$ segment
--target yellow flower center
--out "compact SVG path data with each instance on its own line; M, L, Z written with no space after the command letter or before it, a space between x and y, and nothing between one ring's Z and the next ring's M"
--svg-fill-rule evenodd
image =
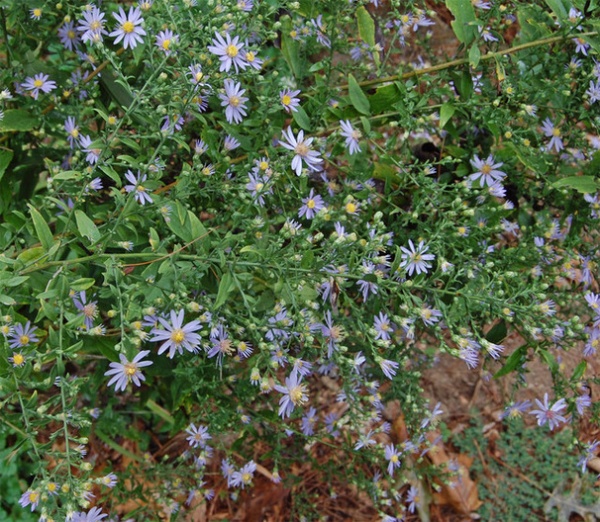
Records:
M259 182L257 183L256 184L255 189L258 193L260 191L264 188L264 184Z
M48 491L53 492L55 492L57 489L57 484L53 482L50 482L47 487Z
M315 201L312 199L310 199L307 203L307 207L310 209L314 209L316 204L315 205Z
M261 161L259 164L259 168L264 171L267 170L268 166L269 166L267 162L265 161Z
M102 23L98 21L93 21L90 25L90 30L91 28L92 32L96 32L100 29L102 28Z
M176 329L172 332L171 336L171 340L177 344L181 344L184 341L185 337L185 333L180 329Z
M131 21L126 21L122 26L122 30L126 33L130 33L134 31L135 26L134 25Z
M39 495L37 492L30 492L28 497L31 504L37 502Z
M40 88L42 87L44 82L43 81L39 79L35 79L33 83L34 87L36 88Z
M422 317L426 319L428 319L432 317L432 311L428 309L423 309L422 312Z
M19 337L19 341L21 345L26 345L28 344L30 340L29 336L25 335L22 335Z
M71 40L75 39L76 35L76 34L73 30L69 30L67 33L67 36L69 40Z
M139 192L143 192L141 193L145 192L146 189L141 185L138 185L136 188L136 190Z
M392 463L396 464L397 462L398 464L399 459L398 455L394 454L395 455L392 455L391 459L390 459Z
M556 128L554 128L552 132L552 135L555 137L560 137L560 130Z
M304 157L308 155L309 149L304 143L298 143L294 149L295 153L299 155Z
M137 371L137 366L135 363L129 362L131 363L127 363L124 365L125 371L125 375L129 378L131 378Z
M240 100L239 97L235 96L231 96L229 99L229 104L235 107L236 107L240 104Z
M290 398L292 402L296 405L300 404L305 401L303 398L303 394L304 390L302 385L298 385L293 388L289 393Z
M255 54L252 52L247 52L246 55L246 60L249 62L253 62L255 59Z
M292 101L290 96L286 94L282 98L282 103L287 106L288 105L292 102L290 101Z
M169 39L165 39L162 44L162 46L164 50L168 50L170 46L171 42L171 40Z
M36 17L40 17L42 14L42 10L40 8L37 8L33 9L33 15Z
M355 213L357 209L357 208L356 204L352 202L348 202L345 207L346 211L347 212L351 214Z
M94 303L90 303L84 306L82 311L85 317L90 318L95 318L95 317L97 313L97 308L95 304Z
M231 44L226 48L226 54L231 58L233 58L237 56L238 54L238 49L235 45Z
M21 354L15 354L13 357L13 361L14 365L19 366L21 366L24 362L24 356Z
M492 168L490 165L486 164L482 166L481 171L484 175L488 175L492 170Z

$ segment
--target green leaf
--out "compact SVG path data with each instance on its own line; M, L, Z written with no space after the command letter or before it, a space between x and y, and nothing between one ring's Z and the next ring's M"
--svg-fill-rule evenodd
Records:
M356 12L357 22L359 35L362 40L371 47L374 47L376 43L375 38L375 24L370 14L364 6L360 6ZM376 65L379 66L380 61L379 52L373 52Z
M230 293L234 287L233 283L234 283L233 277L229 271L222 276L219 286L217 296L214 306L215 310L216 309L220 308L226 301Z
M378 88L374 94L368 96L369 103L373 114L377 114L384 113L391 110L396 103L403 99L402 93L395 84L390 84L382 87Z
M32 247L21 252L17 257L18 260L26 264L38 259L44 255L45 251L43 247Z
M568 11L570 7L564 2L561 0L545 0L546 4L547 4L557 17L559 21L565 21L568 17Z
M9 110L4 111L4 118L0 120L0 132L7 132L12 131L23 132L32 130L40 125L40 120L36 117L32 116L28 111L21 109Z
M16 302L13 298L9 296L4 294L0 294L0 303L5 305L6 306L13 306L17 303Z
M302 70L299 52L299 43L290 35L294 29L291 18L287 15L280 18L281 26L281 48L282 54L289 66L292 73L296 79L302 78Z
M592 176L570 176L554 182L551 186L554 188L561 188L565 187L574 189L581 193L592 193L596 191L600 188L600 185L596 179Z
M527 351L528 345L523 345L514 351L507 359L505 364L499 371L494 374L494 378L498 378L508 374L512 372L516 369L521 367L525 362L525 356Z
M473 44L470 49L469 54L469 66L476 69L480 61L481 55L480 48L476 45L478 44Z
M108 165L103 165L99 166L99 167L102 172L103 172L116 183L119 189L122 185L121 177L119 176L113 168Z
M54 241L53 236L49 227L43 217L38 210L34 208L31 204L28 204L31 216L37 236L46 252L52 248Z
M587 368L587 360L586 362L585 360L580 362L574 370L572 375L571 382L576 382L580 380L583 376L584 375Z
M449 102L445 102L442 106L440 110L440 116L439 125L442 130L448 122L456 111L456 107Z
M53 176L54 181L55 180L67 180L76 179L80 178L81 174L80 172L76 171L63 171Z
M544 348L540 348L539 353L541 357L547 364L552 374L555 374L558 370L558 364L556 360L552 354L548 350Z
M29 279L29 276L16 276L2 282L4 286L9 287L15 287L20 285L24 282Z
M507 333L507 329L506 322L502 320L497 324L489 331L485 337L487 341L497 344L506 338Z
M459 41L467 46L471 44L475 38L475 29L476 19L473 6L470 0L447 0L446 5L451 12L455 19L451 24L453 30Z
M147 400L146 405L150 411L170 424L174 424L175 420L173 416L165 409L159 405L154 401L150 399Z
M190 229L192 237L189 241L195 240L199 238L205 238L208 236L208 232L200 220L193 212L188 210L189 229ZM199 241L200 244L204 244L204 241Z
M311 131L311 126L310 119L307 114L301 106L298 106L296 111L293 111L292 114L294 120L298 125L301 128L307 131Z
M12 150L0 150L0 182L4 175L7 168L12 160L14 154Z
M78 230L82 236L87 237L91 244L93 244L100 240L101 235L98 229L94 223L85 213L80 210L75 210L75 216Z
M367 97L352 74L348 74L348 80L349 96L352 104L356 109L360 113L366 115L370 115L370 105L369 101Z
M75 291L83 291L87 290L92 287L95 283L95 279L91 278L81 278L74 281L70 284L71 289Z

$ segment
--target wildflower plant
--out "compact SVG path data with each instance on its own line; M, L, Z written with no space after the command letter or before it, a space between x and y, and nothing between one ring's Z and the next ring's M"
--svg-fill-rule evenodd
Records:
M155 1L86 3L39 1L33 9L13 0L0 2L5 51L0 52L0 309L2 341L0 345L0 440L14 440L10 457L24 463L19 505L43 520L102 520L119 514L137 521L177 515L202 502L221 502L224 490L233 502L265 478L291 485L299 462L339 477L369 494L373 512L388 520L418 507L414 476L426 481L432 472L424 463L434 418L445 413L425 400L419 377L443 352L461 359L467 368L500 378L517 374L512 413L529 417L535 430L557 431L583 417L597 423L599 409L581 389L595 380L587 366L600 348L597 277L600 143L598 24L587 3L447 2L456 41L441 53L433 47L431 32L446 22L423 2L390 2L386 10L375 1ZM529 403L522 396L531 360L542 360L552 374L555 389ZM402 441L385 409L390 400L400 403L408 434ZM564 373L559 359L566 350L576 354L576 368ZM300 495L292 503L290 518L310 507ZM137 494L150 502L126 503ZM326 461L315 456L328 448Z

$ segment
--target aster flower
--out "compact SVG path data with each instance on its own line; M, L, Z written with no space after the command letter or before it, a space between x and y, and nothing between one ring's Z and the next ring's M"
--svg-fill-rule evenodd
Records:
M254 474L257 468L256 463L252 460L246 464L238 471L234 471L231 476L231 486L236 487L240 487L244 490L245 486L251 485Z
M93 328L93 323L98 315L98 311L97 302L93 301L87 302L86 291L82 291L77 295L76 293L73 297L73 301L75 306L81 313L81 315L84 319L84 323L87 330Z
M103 28L105 23L104 16L106 15L95 6L91 6L92 8L83 10L83 19L78 20L79 24L76 29L82 33L81 38L83 42L102 42L102 35L106 35L107 31Z
M521 417L524 412L525 414L531 406L531 401L526 400L524 401L518 401L506 407L500 417L502 419L511 419Z
M225 94L219 94L219 97L222 101L221 106L226 107L225 113L228 123L240 123L247 114L245 102L249 99L243 96L245 89L241 89L241 83L237 83L227 78L224 82Z
M31 19L38 20L40 20L42 15L42 9L40 8L33 8L31 9L30 10L30 15Z
M155 336L149 340L155 342L159 342L164 341L158 351L159 355L169 350L168 357L173 358L176 351L183 355L183 348L192 353L196 353L201 340L199 334L194 333L202 328L201 324L197 319L183 326L184 311L180 310L178 313L172 310L170 313L171 325L164 319L160 317L158 319L164 329L155 328L150 332Z
M595 355L600 347L600 329L595 326L591 331L584 347L583 354L585 357L589 357ZM600 320L597 315L596 319Z
M217 356L217 364L222 365L222 360L224 356L233 354L234 348L227 332L223 326L220 325L211 331L210 338L212 345L207 354L209 358Z
M30 506L32 513L36 509L39 503L40 499L40 495L37 491L29 489L23 493L19 501L19 505L24 508Z
M587 56L587 52L590 48L590 44L586 42L583 38L579 37L572 39L576 46L575 52L583 54L585 56Z
M361 132L353 127L349 120L343 120L339 122L342 130L341 134L345 139L345 143L351 155L357 153L361 152L359 141L362 136Z
M171 30L167 29L158 33L156 37L156 41L155 45L164 52L166 56L170 56L172 52L170 49L171 43L178 43L179 35L174 34Z
M143 38L146 34L145 30L140 26L143 22L142 14L139 7L133 8L131 6L127 15L121 6L118 13L113 13L113 17L118 21L118 27L108 35L115 38L114 43L117 44L123 40L123 46L126 50L128 47L132 49L136 47L138 43L143 43Z
M472 181L480 180L480 184L482 187L486 185L490 186L506 177L506 174L498 169L503 165L503 162L494 163L494 157L490 154L487 159L481 160L476 153L475 158L469 161L476 171L468 177Z
M125 185L125 190L129 193L133 191L135 192L135 198L140 204L145 205L145 203L152 203L153 201L150 195L147 193L145 188L142 184L147 178L146 174L141 174L138 170L137 177L129 170L128 170L125 176L130 183L130 185Z
M302 377L298 372L292 371L289 377L285 378L285 386L279 385L275 385L275 389L284 395L281 398L279 402L280 406L278 414L283 418L289 417L296 406L302 405L308 401L307 388L305 384L301 383Z
M15 325L13 331L8 334L8 344L13 349L25 347L32 343L36 343L40 341L35 332L38 328L30 325L32 324L28 320L24 326L19 323Z
M56 82L49 80L49 75L43 73L39 73L32 77L27 77L24 82L20 85L24 90L30 91L30 95L37 100L37 99L41 90L44 93L48 93L56 88Z
M227 135L224 140L223 146L226 151L230 151L234 150L240 146L241 144L236 138L230 135Z
M113 473L109 473L100 479L101 484L107 487L112 489L118 483L118 479L117 475Z
M244 56L244 57L246 61L250 67L256 70L261 70L263 64L263 60L256 57L256 53L254 51L250 50L246 50ZM246 44L247 46L247 41Z
M98 522L107 517L108 515L103 513L100 507L95 507L87 512L75 512L69 522Z
M237 36L232 39L229 33L226 34L224 39L219 33L215 33L215 37L212 42L213 45L208 46L208 50L212 53L218 56L221 62L220 69L221 72L227 72L231 69L232 65L238 73L240 69L246 69L248 64L244 57L246 52L243 52L244 44L239 42L239 37Z
M393 326L389 319L387 315L382 312L380 312L378 316L375 316L374 321L374 327L377 333L375 339L390 340L390 334L393 330Z
M536 416L538 425L541 426L548 424L551 431L562 422L566 422L568 420L559 413L567 407L567 403L563 397L550 406L547 393L545 393L543 403L536 398L535 401L539 409L530 411L529 413Z
M596 457L596 453L600 445L600 441L594 440L593 442L586 444L585 450L585 454L582 456L578 462L578 465L581 466L581 472L585 473L588 462Z
M393 379L399 366L399 363L390 360L384 359L380 361L380 367L386 377L391 380Z
M575 399L575 404L577 411L579 415L583 415L585 411L585 409L589 408L592 404L592 400L588 394L585 394L580 396Z
M115 385L115 391L124 391L129 383L132 382L139 387L145 378L140 369L140 368L152 365L153 361L146 361L142 360L151 352L148 350L140 351L130 362L123 354L119 354L120 362L116 362L110 363L110 369L104 373L105 376L112 376L107 385L108 386Z
M389 461L387 470L389 475L393 476L395 469L400 467L401 463L400 458L402 454L397 450L393 444L389 444L385 446L385 458Z
M21 353L17 352L8 358L9 362L14 366L12 367L21 367L25 364L26 360L25 356Z
M280 99L281 103L284 108L288 113L292 112L296 112L298 107L300 103L300 99L296 97L300 94L301 90L294 90L286 89L280 92Z
M64 23L59 29L58 32L59 40L67 50L72 51L79 45L80 41L79 36L77 32L73 21L69 21Z
M554 125L550 119L546 118L543 122L542 126L542 130L546 137L550 137L551 139L548 145L549 149L553 149L557 152L560 152L564 147L563 142L561 138L561 134L560 130L556 127Z
M432 308L424 304L420 311L420 316L425 325L430 326L438 322L440 317L442 317L442 313L438 310Z
M304 217L307 219L313 219L317 215L319 211L325 207L325 203L320 195L314 195L314 189L312 189L308 197L302 199L303 204L298 213L299 217Z
M585 93L589 96L589 100L591 104L596 103L594 102L600 101L600 80L599 80L595 83L592 81L590 81L589 88Z
M246 184L246 189L250 191L254 201L260 205L260 206L264 206L265 202L264 197L267 194L271 194L273 191L271 187L266 187L269 180L266 176L262 176L259 174L249 173L249 183Z
M202 66L199 64L191 64L188 68L188 73L186 73L190 75L190 81L193 85L197 86L202 85L201 80L205 77L202 70Z
M66 120L64 126L65 130L68 134L67 138L70 144L70 148L74 148L79 138L79 128L75 122L75 118L70 116Z
M400 247L402 254L401 256L402 260L399 266L405 269L410 277L415 271L417 275L427 273L432 266L428 261L431 261L435 259L435 255L426 253L430 247L424 245L424 241L420 241L416 249L411 239L408 240L408 248Z
M96 148L92 148L92 140L89 135L81 135L79 139L79 144L81 148L86 154L86 160L90 165L94 165L98 162L102 149Z
M291 168L295 171L296 175L300 176L302 172L302 162L305 162L308 169L312 171L322 170L319 165L323 161L320 157L320 153L311 149L310 146L315 138L310 138L304 139L304 131L300 130L297 137L294 136L290 126L282 132L284 140L279 143L284 147L295 152L295 156L292 160Z
M236 6L237 9L241 11L248 12L252 11L254 4L253 0L238 0Z
M175 131L180 131L183 127L184 119L180 114L175 114L171 116L168 115L164 117L162 125L160 130L163 132L167 132L172 135Z
M192 422L189 427L186 429L186 433L190 436L186 438L186 439L191 447L196 448L206 448L206 442L212 438L208 432L208 428L204 426L200 425L197 427Z

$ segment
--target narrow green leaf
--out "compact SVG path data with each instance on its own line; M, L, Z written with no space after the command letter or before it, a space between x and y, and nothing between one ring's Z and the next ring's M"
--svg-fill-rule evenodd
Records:
M290 35L294 29L291 18L287 15L280 18L281 26L281 50L284 58L288 64L293 75L297 79L302 77L302 70L299 52L299 43Z
M151 399L147 399L146 405L149 410L170 424L174 424L175 420L173 416L165 409L159 405Z
M506 338L507 333L507 329L506 322L502 320L497 324L489 331L485 337L487 341L495 344L499 343Z
M477 44L473 44L470 49L469 54L469 61L470 67L474 68L478 68L477 67L480 61L481 55L480 49L477 45Z
M528 345L524 345L515 350L508 358L505 364L499 371L494 374L494 378L498 378L508 374L512 372L516 369L522 366L525 361L525 355L527 351Z
M13 298L9 296L4 294L0 294L0 303L6 306L13 306L17 303L16 302Z
M375 24L370 14L364 6L360 6L356 12L357 22L359 35L362 40L371 47L374 47L376 43L375 38ZM378 51L373 53L376 65L379 66L380 58Z
M445 102L442 106L440 110L440 116L439 125L442 130L448 122L456 111L456 107L449 102Z
M140 456L133 453L117 443L110 438L96 427L94 430L94 435L96 436L108 446L119 453L137 462L143 462L143 458Z
M0 181L1 181L9 165L12 160L14 154L12 150L0 150Z
M85 213L80 210L75 210L75 216L78 230L82 236L87 237L89 241L93 244L100 240L101 235L98 229L94 223Z
M53 176L54 181L55 180L67 180L76 179L80 178L81 174L80 172L76 171L63 171Z
M584 375L587 368L587 361L581 361L574 370L572 375L571 382L576 382L580 380L583 376Z
M26 264L38 259L44 255L45 251L43 247L32 247L21 252L17 257L18 260Z
M103 172L116 183L118 188L122 187L122 182L121 178L116 172L113 168L108 165L103 165L99 166L99 167L102 172Z
M298 125L301 128L307 131L311 131L310 119L307 114L301 106L298 106L296 111L293 111L292 114L294 120Z
M554 188L561 188L565 187L574 189L581 193L592 193L596 191L600 188L599 182L592 176L570 176L554 182L551 186Z
M70 284L71 289L77 291L83 291L87 290L92 287L95 283L95 279L91 278L81 278L74 281Z
M3 282L3 285L7 287L15 287L20 285L24 282L29 279L29 276L15 276Z
M233 278L230 272L226 272L223 276L220 282L218 290L217 297L214 306L215 310L216 309L220 308L226 301L230 293L233 289Z
M366 115L370 115L370 105L369 101L367 97L358 83L352 74L348 74L348 78L349 96L352 104L356 109L359 113Z
M383 113L393 110L394 104L396 104L403 99L402 91L394 84L390 84L382 87L378 88L374 94L368 96L369 103L373 114L377 115Z
M470 0L447 0L446 5L451 12L455 19L451 24L453 30L459 41L467 46L471 44L475 38L475 25L476 19L473 6Z
M53 236L49 227L43 217L38 210L34 208L31 204L28 204L31 216L37 236L45 251L49 251L51 249L54 242Z
M546 3L554 13L557 17L559 21L565 21L568 17L568 8L562 0L545 0Z

